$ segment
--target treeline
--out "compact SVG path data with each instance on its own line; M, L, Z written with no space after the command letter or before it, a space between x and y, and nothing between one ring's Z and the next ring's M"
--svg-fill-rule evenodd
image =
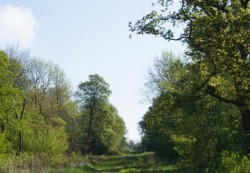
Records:
M154 96L152 105L144 116L139 126L143 135L142 140L142 144L145 150L154 151L161 157L171 160L180 160L183 165L199 169L207 169L211 172L214 172L221 168L221 172L226 172L234 167L242 167L241 171L245 169L244 166L250 166L250 162L247 157L249 144L247 139L247 135L242 128L240 112L236 106L222 102L202 90L198 90L193 84L200 85L199 74L194 67L195 63L185 61L177 57L172 53L168 52L164 52L161 57L156 59L147 84L149 94ZM241 165L241 159L247 162L247 165ZM224 90L228 93L232 94L230 90ZM230 163L223 163L229 159ZM227 171L223 168L229 166ZM220 79L223 83L227 81Z
M54 64L35 57L31 57L27 52L19 50L15 48L9 48L4 51L0 51L0 156L1 168L12 157L16 155L19 156L25 153L37 155L41 154L48 159L51 165L55 164L62 159L65 154L69 155L73 152L79 152L83 154L115 154L120 152L125 141L124 135L126 130L124 122L113 105L109 101L109 97L111 93L109 86L101 76L97 75L90 75L88 81L80 83L76 92L72 92L70 84L66 78L64 73L58 66Z
M131 31L141 34L150 34L162 37L168 41L181 41L188 47L184 55L180 57L176 57L172 52L164 52L161 57L156 59L152 70L149 74L149 80L146 85L152 104L139 124L142 135L142 143L145 149L155 151L159 155L172 160L178 160L185 166L209 172L250 172L250 162L249 158L250 150L250 51L250 14L249 1L219 1L215 0L207 1L180 1L178 5L173 0L163 0L153 4L153 6L158 5L157 9L148 14L134 24L130 23ZM173 30L166 27L172 25L174 27L180 25L184 28L181 34L175 34Z

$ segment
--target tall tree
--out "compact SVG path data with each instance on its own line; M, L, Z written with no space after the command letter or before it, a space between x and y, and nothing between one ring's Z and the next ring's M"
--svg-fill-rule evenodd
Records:
M144 116L140 124L142 130L144 147L155 151L162 156L172 159L177 156L187 166L202 168L207 168L213 172L220 162L223 151L237 152L241 152L242 142L242 135L239 123L239 111L232 105L221 102L207 94L203 94L198 96L191 96L197 92L194 84L199 82L199 75L193 72L194 63L183 62L179 59L174 58L173 54L164 52L162 58L156 59L153 70L150 73L149 82L147 86L154 88L156 92L152 105Z
M16 128L9 128L9 140L11 141L13 149L17 149L18 153L23 152L43 152L48 154L52 157L56 157L64 152L68 146L68 137L66 132L66 128L69 129L65 121L71 119L71 116L72 102L70 98L69 84L65 78L64 72L56 65L50 62L46 62L38 58L30 57L27 51L21 51L17 48L13 47L9 47L6 51L9 56L9 62L11 63L10 70L14 75L13 84L19 91L19 101L16 105L15 109L13 109L12 120L16 125ZM60 136L61 140L60 143L56 138Z
M111 93L109 88L109 84L100 76L96 74L89 76L89 80L80 84L76 93L77 99L82 113L83 139L84 140L83 145L85 152L91 152L94 154L102 154L110 152L117 149L123 138L125 131L125 126L123 120L119 116L115 108L110 104L108 99Z
M242 127L247 135L246 143L250 141L250 84L250 48L250 13L249 0L224 0L219 1L215 0L207 1L183 0L178 4L172 0L159 0L160 10L156 10L145 16L140 20L137 21L134 25L130 24L131 30L139 34L149 34L158 35L169 41L174 40L181 41L187 45L188 49L187 53L196 64L197 71L199 75L200 82L196 84L197 89L217 99L221 102L235 105L239 109L242 121ZM166 28L170 22L174 27L183 24L183 31L180 35L176 35L172 29ZM250 152L250 146L246 149ZM178 8L177 10L172 10Z
M5 51L9 57L10 58L11 68L12 73L16 76L14 81L14 85L21 91L20 94L20 102L17 109L16 108L14 112L16 121L20 122L19 123L18 138L18 153L21 153L23 150L23 117L24 117L28 101L27 98L27 93L29 92L30 84L31 84L29 79L28 78L27 69L25 69L24 62L28 62L27 61L29 57L29 52L27 51L19 51L18 47L8 46Z
M21 101L21 92L15 85L16 74L14 74L11 70L11 63L9 57L2 51L0 51L0 150L1 154L7 153L11 151L12 142L10 138L16 134L10 132L10 128L13 131L17 130L18 123L13 120L14 113Z
M80 105L86 111L87 111L88 118L87 133L86 142L87 140L86 149L86 153L87 151L89 146L92 151L93 149L93 145L91 146L93 136L93 122L95 114L99 111L100 111L100 106L101 106L106 103L107 103L109 95L111 94L108 83L100 76L96 74L94 75L90 75L89 77L89 81L84 82L79 85L78 88L79 88L77 92L76 93L77 98L78 98Z

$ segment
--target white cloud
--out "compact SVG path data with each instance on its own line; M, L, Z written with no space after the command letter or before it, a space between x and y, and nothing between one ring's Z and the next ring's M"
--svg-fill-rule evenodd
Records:
M23 47L27 47L31 44L35 37L36 33L36 28L38 27L38 23L33 15L31 10L29 8L13 6L11 5L7 5L5 6L0 6L0 46L11 44L19 44L19 46Z

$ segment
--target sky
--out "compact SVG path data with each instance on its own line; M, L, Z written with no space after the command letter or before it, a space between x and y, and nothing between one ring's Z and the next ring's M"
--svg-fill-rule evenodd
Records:
M80 82L87 81L90 74L98 74L102 76L110 86L112 93L110 101L117 109L120 116L124 119L127 129L127 136L130 140L139 141L140 137L138 129L138 123L149 107L149 103L142 102L145 98L142 91L146 88L144 85L147 80L147 74L156 56L160 56L163 51L167 50L179 54L184 51L184 47L181 43L175 42L168 42L162 38L146 35L137 35L129 31L128 22L134 22L141 18L152 10L152 2L143 0L93 0L89 1L77 0L45 0L41 1L35 0L0 0L0 48L4 48L8 45L17 45L21 48L30 50L32 55L52 62L59 65L64 71L72 86L75 91ZM132 40L128 37L132 33Z

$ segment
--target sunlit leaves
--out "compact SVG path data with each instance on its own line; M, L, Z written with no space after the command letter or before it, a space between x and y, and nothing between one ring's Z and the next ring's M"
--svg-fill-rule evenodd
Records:
M214 74L210 72L214 69L205 62L193 63L195 62L184 62L168 53L164 53L161 58L156 59L154 68L150 73L149 81L151 85L157 92L152 100L152 105L144 116L142 121L139 123L143 137L143 144L146 149L153 150L162 156L169 158L178 156L183 164L191 167L208 168L211 172L215 169L221 154L223 150L234 151L241 151L241 147L246 144L239 145L242 141L244 136L240 128L240 113L234 105L221 102L217 99L212 97L202 88L205 82L207 85L207 89L214 93L233 100L238 96L235 88L231 86L235 79L227 73ZM204 81L199 78L207 79Z

